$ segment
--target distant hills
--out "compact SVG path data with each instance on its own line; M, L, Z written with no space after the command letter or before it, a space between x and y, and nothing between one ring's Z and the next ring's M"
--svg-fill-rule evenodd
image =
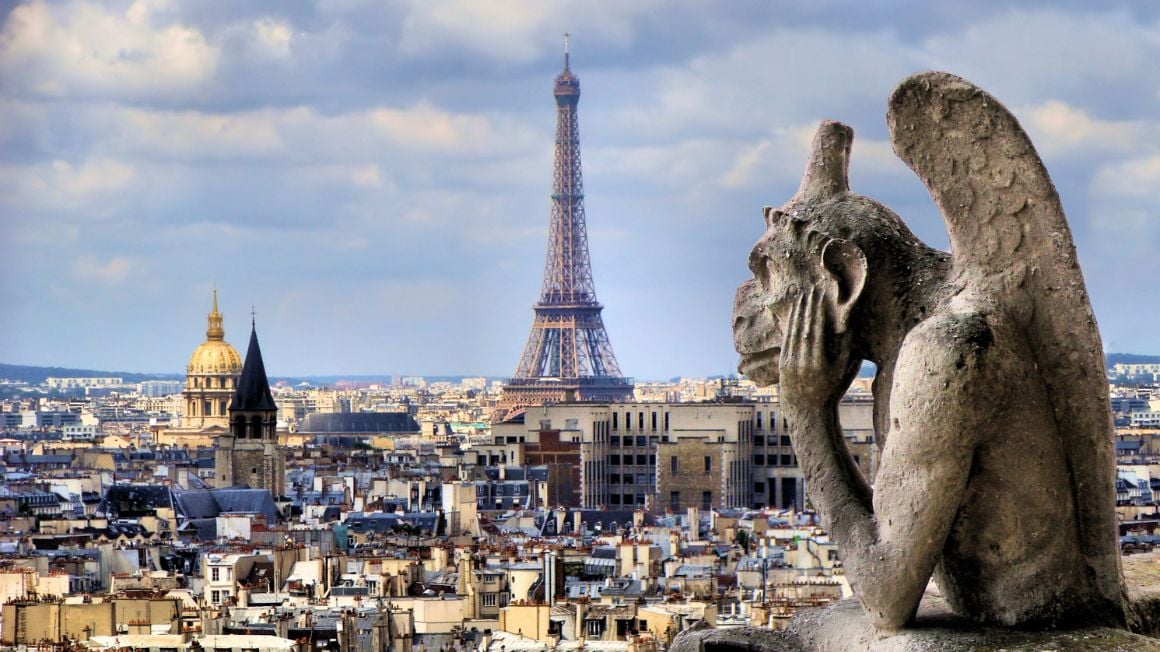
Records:
M1160 363L1160 356L1125 353L1110 353L1106 355L1108 368L1110 369L1116 364L1153 364Z
M112 372L94 370L57 367L44 367L15 365L0 363L0 378L22 381L31 384L41 384L49 377L118 377L129 383L141 382L151 380L184 380L184 375L178 374L151 374L117 371Z
M171 380L184 381L185 375L179 373L163 374L155 374L120 371L109 371L56 367L44 367L17 365L0 363L0 378L21 381L35 385L43 383L48 377L120 377L127 383L134 383L152 380ZM292 385L308 382L315 385L332 385L342 382L351 382L363 384L377 383L390 384L394 376L387 374L376 375L336 375L289 377L270 376L270 381L274 383L283 382ZM428 382L461 382L464 377L480 377L469 375L456 376L444 375L421 376ZM488 377L489 382L494 378Z
M33 385L42 384L49 377L121 377L127 384L152 380L184 380L184 374L174 373L169 374L145 373L122 371L106 371L58 367L45 367L16 365L0 363L0 378L26 382ZM271 382L285 382L292 385L307 382L316 385L333 385L340 382L373 383L389 384L392 380L393 375L327 375L321 376L286 377L270 377ZM1160 355L1150 355L1127 353L1109 353L1105 355L1109 370L1116 364L1139 364L1160 363ZM479 377L470 375L457 376L451 375L423 376L419 374L411 374L423 378L429 382L459 382L466 377ZM865 376L874 376L873 364L865 363L860 375ZM489 382L496 378L488 377Z

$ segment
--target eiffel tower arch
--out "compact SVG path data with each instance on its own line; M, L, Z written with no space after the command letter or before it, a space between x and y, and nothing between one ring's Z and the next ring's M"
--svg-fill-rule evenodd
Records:
M633 380L623 376L615 357L601 315L604 307L597 301L589 255L581 164L578 115L580 82L570 68L567 38L565 34L564 69L555 79L553 93L556 101L557 115L553 181L547 252L540 298L534 306L534 319L528 339L514 376L505 383L496 415L497 419L509 420L520 417L525 406L564 401L620 402L633 397Z

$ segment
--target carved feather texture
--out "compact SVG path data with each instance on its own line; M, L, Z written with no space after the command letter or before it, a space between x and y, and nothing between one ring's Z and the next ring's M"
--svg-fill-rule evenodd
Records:
M1030 141L1012 114L989 94L964 79L942 72L924 72L905 79L889 100L888 121L894 152L922 179L940 210L948 228L956 274L961 281L975 285L997 300L1023 330L1046 385L1070 469L1073 493L1080 521L1080 546L1103 596L1114 604L1122 604L1119 555L1115 516L1113 429L1108 400L1102 345L1061 203L1049 176Z

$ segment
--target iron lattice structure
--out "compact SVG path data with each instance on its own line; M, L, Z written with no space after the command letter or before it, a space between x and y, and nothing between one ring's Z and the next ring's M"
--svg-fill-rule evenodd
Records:
M505 385L500 405L501 416L512 418L525 406L569 400L609 402L622 401L633 395L633 381L622 376L601 317L603 307L596 298L588 248L578 124L579 79L570 70L566 40L564 70L555 78L554 92L557 108L557 122L548 245L540 299L534 306L535 317L529 337L515 374Z

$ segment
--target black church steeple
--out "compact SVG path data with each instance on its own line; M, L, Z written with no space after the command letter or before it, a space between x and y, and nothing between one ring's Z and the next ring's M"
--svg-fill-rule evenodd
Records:
M241 374L229 410L259 411L276 410L276 406L270 390L256 332L256 325L252 323L252 329L246 356Z
M250 439L275 440L277 407L271 393L256 332L256 326L252 323L252 331L244 364L229 408L230 420L230 429L235 437L241 440Z

